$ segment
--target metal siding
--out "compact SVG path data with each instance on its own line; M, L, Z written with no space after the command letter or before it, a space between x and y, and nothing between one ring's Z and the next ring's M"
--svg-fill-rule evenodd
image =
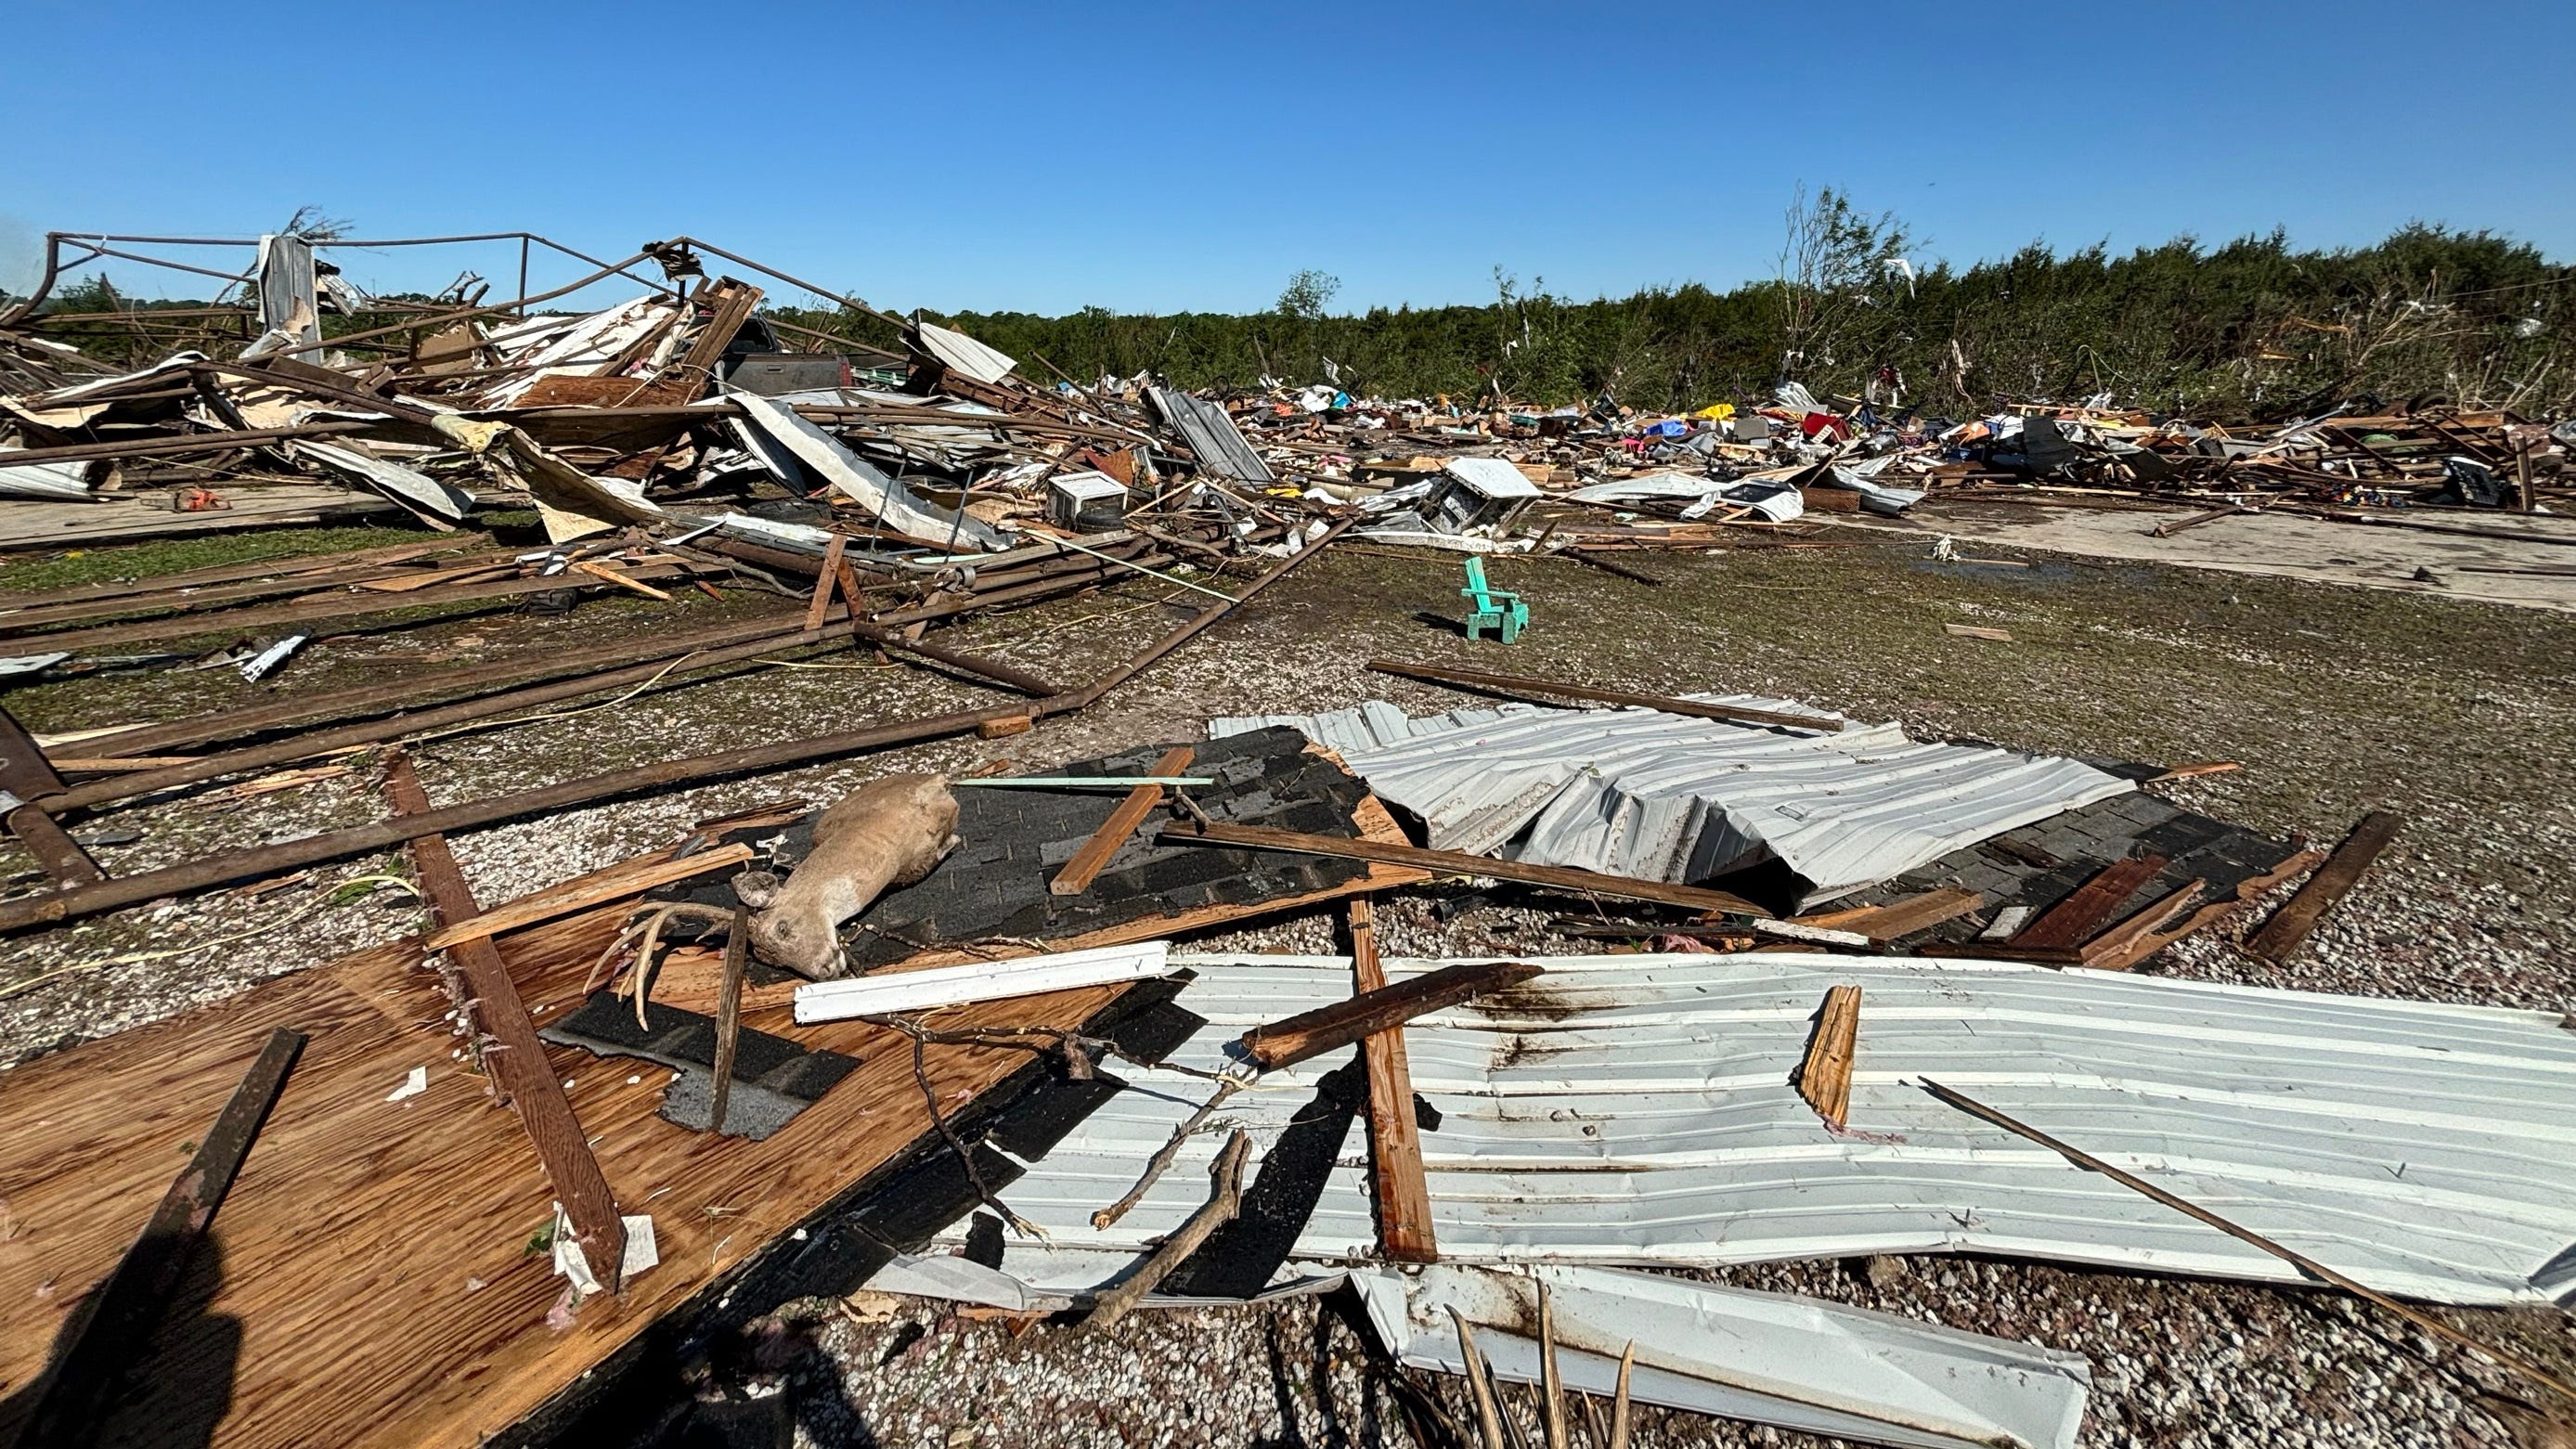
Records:
M1148 389L1148 396L1165 420L1182 433L1201 467L1208 472L1244 482L1266 485L1277 481L1269 466L1254 450L1221 406L1174 389Z
M2389 1293L2488 1305L2575 1297L2576 1200L2576 1039L2554 1015L2136 978L1995 963L1760 954L1544 958L1549 973L1513 994L1417 1019L1405 1031L1414 1085L1444 1120L1422 1138L1437 1237L1445 1261L1687 1266L1875 1253L1970 1251L2130 1269L2299 1282L2286 1264L1939 1103L1911 1082L1938 1079ZM1006 1196L1063 1244L1139 1251L1197 1207L1220 1132L1202 1133L1132 1213L1104 1232L1089 1225L1210 1089L1184 1072L1121 1067L1133 1085L1066 1138ZM1245 1028L1347 997L1347 959L1173 955L1200 975L1179 1000L1210 1021L1172 1060L1213 1071ZM1788 1085L1827 986L1864 988L1848 1134L1831 1133ZM1373 1241L1362 1132L1354 1132L1297 1249L1301 1258L1367 1257ZM1251 1127L1261 1151L1342 1053L1264 1078L1218 1112L1221 1123ZM1448 963L1389 960L1391 980Z
M1373 748L1345 749L1347 762L1379 795L1424 819L1434 848L1491 854L1512 842L1511 859L1655 879L1693 882L1777 856L1811 885L1810 903L1884 880L1980 839L2134 788L2133 783L2075 761L1979 747L1908 741L1897 724L1850 725L1835 733L1740 725L1644 710L1549 710L1424 731ZM1783 712L1805 709L1797 702L1746 696L1690 695L1691 700Z

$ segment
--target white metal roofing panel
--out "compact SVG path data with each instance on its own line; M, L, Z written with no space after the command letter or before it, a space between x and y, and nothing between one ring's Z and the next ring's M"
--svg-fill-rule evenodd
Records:
M1439 1263L1419 1269L1354 1272L1351 1277L1383 1342L1407 1365L1463 1374L1466 1366L1451 1313L1477 1327L1477 1348L1498 1378L1539 1383L1541 1347L1533 1333L1538 1283L1548 1288L1560 1377L1569 1388L1606 1397L1616 1392L1622 1353L1634 1350L1633 1396L1639 1401L1908 1449L2072 1448L2080 1428L2090 1374L2083 1356L1798 1297L1692 1283L1666 1276L1547 1264L1512 1274Z
M1451 458L1443 470L1488 498L1539 497L1543 492L1516 466L1502 458L1470 457Z
M1422 1138L1435 1230L1444 1261L1689 1266L1878 1253L1976 1252L2181 1274L2300 1282L2289 1265L1945 1105L1914 1084L1938 1080L2388 1293L2439 1301L2488 1304L2576 1298L2576 1039L2558 1015L2281 991L1983 962L1760 954L1551 957L1534 983L1414 1021L1405 1031L1414 1086L1443 1116ZM1131 1213L1103 1231L1088 1216L1117 1197L1210 1088L1178 1070L1115 1067L1133 1085L1071 1132L1004 1195L1062 1244L1138 1250L1175 1227L1205 1198L1207 1162L1232 1125L1252 1128L1260 1152L1345 1053L1262 1077L1228 1103ZM1242 1030L1348 996L1347 958L1173 955L1199 975L1179 999L1210 1022L1171 1060L1215 1071ZM1789 1085L1826 988L1864 988L1848 1132L1827 1129ZM1301 1259L1363 1258L1373 1241L1363 1132L1353 1132L1296 1249ZM1450 963L1389 960L1391 980Z
M998 383L1016 367L1015 359L963 333L924 322L916 322L915 329L923 349L944 365L981 383Z
M1652 879L1695 881L1776 857L1810 885L1808 904L1884 880L1969 843L2136 787L2131 782L2072 760L1979 747L1908 741L1897 724L1855 725L1833 733L1705 720L1640 709L1539 711L1410 737L1345 756L1377 793L1425 820L1433 847ZM1691 699L1788 713L1806 706L1745 696L1690 695Z
M1514 702L1491 708L1466 708L1441 715L1418 718L1406 715L1400 708L1384 700L1369 700L1354 708L1309 715L1221 717L1211 719L1206 728L1210 740L1281 725L1296 728L1314 742L1344 754L1380 748L1422 735L1492 723L1505 717L1541 712L1542 706Z

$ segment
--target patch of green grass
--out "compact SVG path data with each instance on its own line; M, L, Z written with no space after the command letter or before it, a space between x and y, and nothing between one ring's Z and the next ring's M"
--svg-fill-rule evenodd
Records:
M354 526L350 527L272 529L185 537L132 544L73 550L0 562L0 592L27 592L160 576L211 567L434 541L435 536L413 528Z

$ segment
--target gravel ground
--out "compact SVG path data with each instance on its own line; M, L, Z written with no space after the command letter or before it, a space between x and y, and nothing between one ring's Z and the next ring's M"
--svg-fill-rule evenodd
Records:
M2433 599L2132 565L2101 567L1978 545L2017 566L1931 563L1927 540L1635 560L1668 584L1652 589L1564 562L1504 560L1496 581L1529 597L1535 626L1509 654L1425 622L1455 605L1455 562L1339 548L1088 712L1011 739L954 741L614 804L462 836L456 848L478 893L496 901L668 842L694 820L790 795L822 800L884 769L1052 764L1147 740L1195 739L1208 715L1324 709L1382 696L1417 711L1457 706L1458 694L1362 672L1369 657L1442 660L1646 690L1739 689L1905 722L1917 733L2126 760L2241 760L2244 771L2164 786L2178 802L2267 830L2330 840L2375 805L2409 817L2401 841L2285 968L2253 962L2222 931L2178 946L2150 968L2193 978L2561 1010L2576 998L2576 670L2576 623L2559 616ZM1457 1384L1387 1372L1328 1304L1138 1316L1103 1335L1042 1328L1024 1336L921 1307L875 1322L817 1305L719 1381L727 1394L788 1392L810 1445L1287 1445L1407 1442L1406 1395L1464 1410ZM2097 1374L2086 1444L2423 1446L2516 1443L2478 1393L2511 1387L2462 1355L2336 1297L1955 1258L1766 1265L1719 1275L1742 1286L1798 1292L2087 1353ZM406 872L392 857L332 864L277 888L146 907L0 944L0 1059L19 1058L168 1015L421 926L417 904L397 886L343 887ZM414 748L432 799L445 804L603 769L989 702L982 688L845 653L676 688L507 730L454 736ZM427 618L313 646L264 690L220 673L85 679L11 692L9 707L40 732L186 714L404 669L721 621L744 604L600 602L566 619ZM360 756L344 776L247 798L199 794L97 819L144 832L99 854L115 873L375 817L375 761ZM948 636L1067 680L1086 678L1186 615L1189 603L1129 585L1048 610L982 620ZM1569 949L1535 930L1548 912L1451 888L1388 901L1381 917L1386 949L1402 955ZM2569 1368L2576 1341L2560 1314L2452 1311L2451 1320ZM1814 1443L1765 1429L1648 1413L1640 1444ZM1328 950L1332 919L1318 911L1205 938L1218 948ZM1946 635L1945 621L2009 629L2009 644ZM0 881L29 884L24 857L0 853Z

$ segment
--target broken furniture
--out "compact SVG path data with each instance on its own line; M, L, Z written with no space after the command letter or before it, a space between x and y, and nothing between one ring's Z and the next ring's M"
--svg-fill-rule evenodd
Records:
M1464 629L1470 642L1477 639L1483 631L1492 630L1501 643L1514 643L1529 620L1529 609L1518 594L1491 588L1486 581L1482 557L1470 556L1463 561L1468 585L1459 592L1469 603Z

